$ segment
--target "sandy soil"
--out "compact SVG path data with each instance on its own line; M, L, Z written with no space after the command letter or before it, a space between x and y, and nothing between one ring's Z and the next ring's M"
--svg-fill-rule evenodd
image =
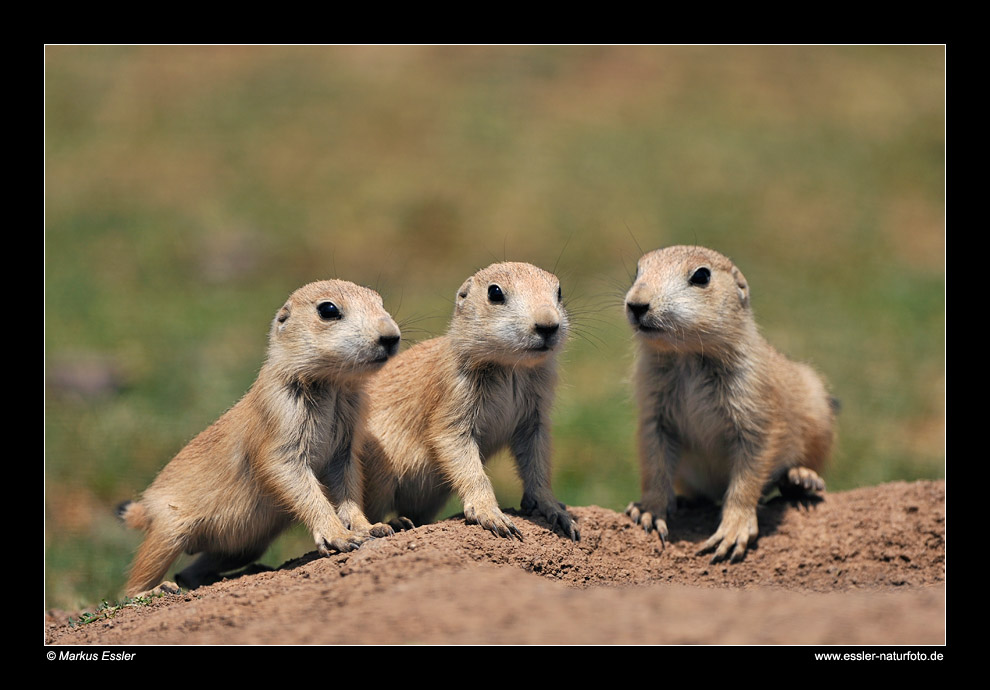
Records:
M716 506L684 506L671 521L671 539L666 549L622 515L595 506L570 508L579 521L582 539L576 544L548 532L541 518L513 517L525 540L506 540L455 518L367 543L355 552L320 559L314 552L272 571L245 575L189 592L158 598L148 605L120 609L111 617L71 628L66 611L45 613L45 643L64 645L231 644L883 644L938 645L945 643L945 488L942 480L891 484L826 495L825 499L805 506L777 499L759 509L760 540L742 563L713 565L696 551L718 523Z

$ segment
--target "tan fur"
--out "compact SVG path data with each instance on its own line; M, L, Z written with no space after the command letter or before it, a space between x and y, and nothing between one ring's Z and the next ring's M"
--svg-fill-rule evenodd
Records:
M831 400L819 375L807 365L791 362L760 336L751 310L749 287L741 272L722 254L700 247L676 246L647 253L640 259L636 278L625 299L626 313L640 343L634 379L639 406L639 446L642 477L642 500L627 507L627 513L648 532L656 530L663 541L667 536L666 517L675 507L675 491L723 501L722 519L717 531L704 545L702 551L715 549L713 560L740 560L757 534L757 504L766 487L777 481L783 491L822 491L825 485L818 474L828 458L833 439L834 413ZM711 272L708 284L691 284L697 270L706 268Z
M565 508L553 497L551 483L549 414L556 381L555 355L567 337L568 321L555 275L525 263L500 263L489 266L468 279L457 292L454 315L446 335L419 344L390 361L369 383L368 436L361 442L359 454L365 472L364 509L372 521L398 514L396 525L421 524L433 521L453 490L462 500L466 519L502 536L521 536L511 520L500 510L483 465L487 458L506 446L513 452L524 487L522 509L541 513L551 524L576 541L580 536ZM493 301L489 293L498 285L505 301Z
M351 550L370 537L392 533L386 525L372 526L360 510L361 470L352 460L352 442L362 417L364 383L396 350L400 332L376 292L344 281L330 280L308 284L291 295L272 322L267 358L253 386L237 404L193 440L162 470L139 501L123 505L120 514L127 524L148 532L133 565L126 591L131 595L157 585L180 552L202 553L199 559L176 576L181 585L194 587L215 579L219 573L239 568L258 558L279 533L296 520L307 525L321 553ZM330 302L337 306L339 318L324 307L330 318L322 317L317 307Z

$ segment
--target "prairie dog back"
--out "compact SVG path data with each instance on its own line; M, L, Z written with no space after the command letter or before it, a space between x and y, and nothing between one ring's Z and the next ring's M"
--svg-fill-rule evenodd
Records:
M397 515L396 525L422 524L434 520L453 490L462 500L466 519L502 536L520 536L517 527L501 511L483 465L490 456L506 446L513 452L524 487L522 510L540 512L555 527L574 540L580 536L569 514L553 495L551 485L549 414L556 383L556 356L568 333L568 319L557 277L530 264L509 262L490 265L465 281L456 293L454 314L446 334L419 344L398 356L372 378L368 388L370 402L366 434L358 448L365 475L364 508L372 521Z
M819 474L830 452L834 433L834 408L821 377L810 367L787 359L766 342L759 332L751 310L749 283L729 258L703 247L677 246L649 252L639 260L636 278L625 299L625 310L639 346L634 378L639 406L639 445L643 498L629 505L626 512L647 530L667 538L666 517L675 508L675 485L681 492L723 501L722 520L716 533L705 543L702 550L715 550L713 562L724 558L741 559L758 532L756 508L764 489L776 482L784 492L808 492L825 490Z
M267 357L254 384L244 397L216 422L196 437L163 469L139 501L122 505L121 516L128 524L147 532L133 565L127 588L129 595L158 585L180 552L203 554L176 577L182 585L193 587L215 580L220 574L246 565L260 556L275 537L294 520L305 523L321 553L351 550L370 537L392 533L385 525L371 526L360 509L361 485L360 469L352 460L352 443L364 412L364 381L396 352L400 332L376 292L345 281L329 280L309 284L294 292L276 314L270 329Z

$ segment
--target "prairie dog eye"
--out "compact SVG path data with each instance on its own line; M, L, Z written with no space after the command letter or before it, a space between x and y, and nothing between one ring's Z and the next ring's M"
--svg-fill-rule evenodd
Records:
M340 319L342 315L338 307L332 302L322 302L317 305L317 310L321 318L326 321Z
M690 276L689 281L692 285L703 287L707 285L710 281L711 275L711 271L706 267L700 267Z
M488 287L488 297L490 302L495 303L503 303L505 300L505 296L500 286L496 284L493 284Z
M562 301L562 291L561 286L558 286L557 295L558 302Z

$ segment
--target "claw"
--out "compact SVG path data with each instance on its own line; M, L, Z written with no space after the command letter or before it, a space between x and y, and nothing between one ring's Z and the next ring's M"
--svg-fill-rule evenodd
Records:
M655 531L660 539L662 550L665 550L668 532L665 520L654 516L654 513L641 507L641 503L631 502L627 507L625 512L632 519L635 524L639 524L647 534ZM661 511L665 516L669 511Z
M496 508L491 511L485 511L480 514L473 506L465 506L465 521L469 524L477 524L489 531L496 536L504 538L518 538L521 542L523 539L522 534L509 518Z
M573 541L579 541L579 534L573 519L563 520L561 518L559 526L562 533Z
M358 549L365 540L371 536L363 537L351 534L344 537L331 539L323 538L323 544L319 546L320 553L324 555L329 555L333 551L340 553L345 553Z
M652 514L648 512L641 513L641 523L644 529L647 533L651 532L655 527Z
M393 536L395 532L391 525L381 523L377 523L371 527L370 533L372 537L379 538L383 538Z
M702 555L714 550L716 546L721 540L721 538L716 538L718 535L714 535L706 541L696 553L695 555ZM711 562L712 563L717 562L717 553Z
M576 542L580 540L579 532L574 523L574 519L555 514L550 526L552 532L559 527L561 533Z
M757 533L756 529L747 529L743 522L730 520L727 527L725 519L718 530L705 542L697 553L699 555L715 550L710 563L714 564L726 560L734 564L743 560L751 542L756 539Z
M554 533L559 530L560 534L576 541L577 530L572 523L576 520L567 512L566 505L552 498L542 503L525 495L521 505L524 509L529 509L530 514L539 514L547 521L549 532Z
M395 531L411 530L415 528L415 524L408 518L403 516L398 516L389 522L390 527Z
M580 533L579 529L576 524L578 519L574 516L569 524L570 535L573 542L580 541Z

